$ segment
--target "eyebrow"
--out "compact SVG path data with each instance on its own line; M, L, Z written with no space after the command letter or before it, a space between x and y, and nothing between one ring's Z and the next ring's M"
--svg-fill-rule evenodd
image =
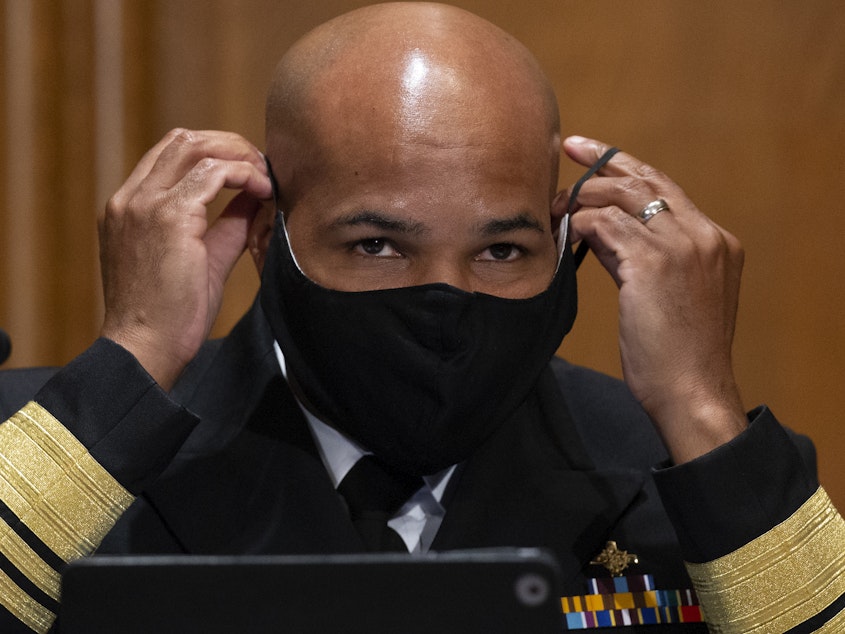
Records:
M493 220L483 223L480 227L480 233L485 236L490 237L518 230L532 230L541 233L546 233L537 219L525 212L523 212L511 218Z
M331 226L335 227L367 225L386 231L412 235L420 235L429 231L423 223L399 218L374 210L364 210L342 216L332 221ZM538 220L524 211L510 218L490 220L479 225L479 233L486 237L492 237L514 231L523 230L531 230L540 233L546 233Z
M418 235L427 231L426 227L420 222L411 222L404 219L393 217L378 211L370 210L365 210L343 216L334 220L330 225L334 227L366 225L372 226L385 231L389 231L398 233Z

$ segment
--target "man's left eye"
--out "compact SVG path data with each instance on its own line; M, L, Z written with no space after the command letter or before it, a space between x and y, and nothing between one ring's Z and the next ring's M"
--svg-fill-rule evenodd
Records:
M481 253L477 259L482 260L509 261L517 258L521 252L517 246L509 243L499 243L490 246Z
M356 249L364 255L380 257L398 257L399 253L390 242L383 238L371 238L359 241L356 245Z

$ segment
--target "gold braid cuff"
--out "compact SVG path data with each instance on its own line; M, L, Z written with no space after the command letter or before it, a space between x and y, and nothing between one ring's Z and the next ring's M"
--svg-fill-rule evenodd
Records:
M46 634L57 616L28 595L4 573L0 570L0 603L13 615L32 630L41 634Z
M841 611L816 631L816 634L841 634L845 629L845 610Z
M731 553L711 562L686 565L700 601L705 619L712 634L763 633L783 633L822 611L845 592L845 523L823 489L819 488L792 516L766 533ZM841 613L827 624L843 619Z
M48 547L66 562L91 553L134 499L88 452L86 448L51 414L35 402L31 402L0 426L0 498L19 519ZM8 524L2 523L0 527L0 547L9 560L33 583L52 598L58 598L58 574L35 553ZM49 629L52 613L28 596L4 574L0 579L0 604L37 632Z

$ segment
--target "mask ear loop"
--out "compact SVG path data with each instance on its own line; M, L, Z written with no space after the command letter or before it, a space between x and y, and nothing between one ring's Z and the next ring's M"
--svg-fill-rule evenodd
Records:
M295 265L302 275L307 276L301 268L290 244L290 238L286 225L284 212L279 205L279 196L278 185L275 177L268 157L264 154L264 159L271 185L275 210L282 227L291 257Z
M278 211L281 212L278 205L278 185L272 169L272 167L268 157L265 155L263 155L264 160L269 178L271 183L272 192L274 204L274 208Z
M605 152L584 174L574 185L568 203L567 212L570 216L574 213L577 203L577 199L581 186L601 169L615 154L619 152L619 148L613 147ZM576 270L578 269L589 251L589 246L582 239L574 255L574 261Z

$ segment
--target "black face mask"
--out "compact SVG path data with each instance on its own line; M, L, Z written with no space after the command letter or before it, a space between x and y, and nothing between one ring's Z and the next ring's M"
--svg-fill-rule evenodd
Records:
M567 217L561 224L562 253L556 273L547 290L529 299L507 299L439 284L360 292L335 291L319 286L301 272L291 252L282 214L279 214L264 266L260 295L262 308L285 357L289 377L308 406L322 419L398 469L415 475L429 474L467 459L523 402L574 322L577 306L575 268L567 234Z

